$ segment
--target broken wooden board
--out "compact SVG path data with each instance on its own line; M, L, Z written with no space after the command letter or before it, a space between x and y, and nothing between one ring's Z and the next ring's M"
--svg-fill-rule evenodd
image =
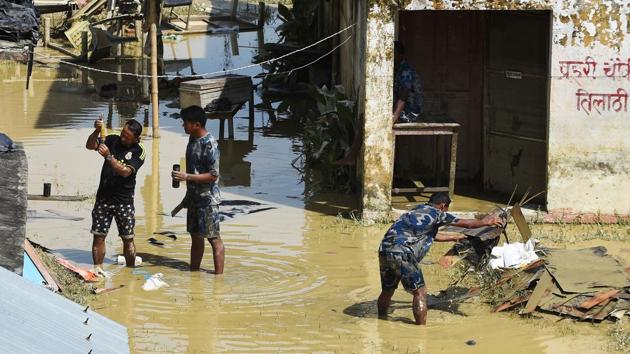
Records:
M75 22L68 30L64 31L64 34L72 46L76 49L80 50L82 43L82 37L81 33L85 31L88 37L88 43L92 43L92 35L89 30L90 22L85 20L81 20Z
M72 15L68 20L71 23L80 19L89 17L96 11L106 4L108 0L92 0Z
M498 281L496 285L500 285L510 280L514 277L523 272L527 272L533 270L537 270L545 264L543 259L539 259L521 268L516 269L512 269L504 273L500 280Z
M77 274L87 282L97 282L101 280L98 274L89 270L83 269L79 267L67 260L60 258L56 258L56 262L63 266L69 270Z
M46 200L51 201L82 201L86 200L90 198L89 196L84 196L78 195L74 196L60 195L52 195L48 197L42 195L38 195L30 194L27 196L28 200L35 200L42 201Z
M545 295L551 288L553 284L553 279L549 273L545 270L540 277L537 284L528 301L528 302L523 310L521 310L520 314L528 314L534 311L537 307L541 300Z
M617 311L625 311L626 301L610 297L596 305L588 309L580 308L581 304L593 299L592 294L575 294L565 297L560 296L556 294L552 294L545 299L538 306L541 311L547 312L562 316L569 316L574 317L580 320L589 320L600 321Z
M512 299L500 305L494 309L494 312L500 312L513 307L520 304L527 302L531 294L526 294L513 299Z
M519 203L517 203L511 208L510 213L521 235L523 242L527 242L531 237L532 233L528 225L520 207Z
M596 294L588 300L581 303L578 307L585 310L589 310L595 306L599 305L602 303L610 301L610 298L613 297L619 293L619 290L615 289L604 291Z
M601 288L609 288L620 289L630 287L630 279L623 269L619 262L612 257L607 255L607 251L605 247L595 247L591 248L575 250L557 249L547 249L546 254L545 261L549 270L563 292L568 293L591 293L602 290Z
M44 279L49 289L54 292L60 292L61 288L58 283L50 273L45 265L41 260L36 251L28 239L24 239L24 250L30 258L38 271Z
M93 292L98 295L104 294L118 290L123 288L126 285L119 285L118 287L102 288L95 288Z
M486 226L478 228L467 229L467 228L451 226L448 226L440 230L440 232L455 233L463 234L469 237L473 237L478 238L482 240L487 240L496 238L500 236L502 229L492 226Z

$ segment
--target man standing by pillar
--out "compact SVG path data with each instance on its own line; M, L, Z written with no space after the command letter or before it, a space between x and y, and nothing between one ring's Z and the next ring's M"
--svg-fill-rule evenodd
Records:
M404 46L399 41L395 41L395 54L394 58L395 62L394 95L393 123L415 123L420 121L420 114L422 113L423 97L423 89L417 73L415 69L406 59Z

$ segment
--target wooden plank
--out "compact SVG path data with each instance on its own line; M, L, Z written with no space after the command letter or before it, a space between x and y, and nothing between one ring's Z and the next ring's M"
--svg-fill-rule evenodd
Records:
M78 55L60 45L52 43L49 43L48 46L49 47L59 51L60 52L74 59L78 59L79 57Z
M620 293L614 296L614 297L618 299L629 300L630 300L630 293Z
M543 259L539 259L529 264L522 268L516 269L515 269L504 275L502 277L495 285L495 286L500 285L510 280L521 273L530 270L535 269L544 265L545 264Z
M598 293L588 300L585 301L578 305L578 307L587 310L604 302L609 301L610 298L613 297L619 293L619 289L611 289L613 290L603 291Z
M545 271L539 279L538 283L528 301L525 307L519 314L528 314L534 311L545 294L552 286L553 279L550 275L548 271Z
M61 290L60 286L58 284L49 272L47 268L43 263L37 254L37 253L28 239L24 239L24 251L26 252L33 262L33 263L44 279L50 288L53 292L57 292Z
M418 123L396 123L393 128L400 129L404 129L413 130L429 128L459 128L461 125L457 123L449 123L427 122L422 122Z
M560 314L564 314L579 318L584 318L585 314L585 312L579 310L573 307L569 306L562 305L554 309Z
M81 49L81 36L83 31L88 31L88 38L91 43L91 34L89 28L90 22L86 21L78 21L73 24L68 30L64 31L64 34L72 46L76 49Z
M457 151L458 145L458 134L456 131L451 138L451 150L449 174L449 194L452 198L454 195L454 190L456 174Z
M37 195L29 194L28 196L28 200L36 200L41 201L45 200L50 201L83 201L89 199L89 196L66 196L62 195L46 197L42 195Z
M93 293L99 295L104 294L118 290L126 286L124 285L119 285L118 287L104 288L97 288L93 290Z
M438 192L449 192L449 187L421 187L419 188L394 188L393 187L392 192L396 194L413 193L418 193L425 192L429 193Z
M593 320L600 321L604 319L612 312L616 309L617 303L612 301L611 301L610 297L608 300L607 298L603 304L602 302L602 307L600 311L596 314L593 316Z
M430 130L400 130L394 129L392 134L399 136L425 136L446 135L453 135L454 133L452 130L444 129L431 128Z
M515 306L524 302L528 300L531 294L527 294L508 301L502 304L495 308L494 312L500 312Z
M520 207L519 203L516 203L510 210L511 215L521 235L523 242L527 242L531 237L532 233L527 223Z

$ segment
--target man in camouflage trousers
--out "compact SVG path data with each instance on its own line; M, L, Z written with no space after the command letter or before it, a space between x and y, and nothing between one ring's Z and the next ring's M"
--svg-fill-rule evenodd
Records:
M428 203L419 205L402 215L390 228L385 235L379 247L379 258L380 274L382 291L377 301L379 317L386 319L390 302L399 282L402 282L404 289L413 295L413 313L416 325L425 325L427 316L427 293L424 279L420 266L420 262L427 253L434 241L458 241L464 239L465 235L450 236L438 233L438 228L445 225L452 225L467 228L474 228L493 225L500 226L502 221L496 216L490 216L481 220L473 219L459 219L452 214L447 213L451 200L447 193L442 192L431 195Z

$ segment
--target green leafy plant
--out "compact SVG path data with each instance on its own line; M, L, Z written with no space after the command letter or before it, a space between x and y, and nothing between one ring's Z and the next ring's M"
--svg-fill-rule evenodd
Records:
M295 42L303 44L309 44L315 41L318 36L318 17L317 15L320 4L320 0L293 0L293 5L290 10L287 6L278 3L278 17L283 23L278 26L276 30L280 37L286 42Z
M316 103L311 118L305 121L303 133L304 149L306 163L311 167L315 167L321 174L321 180L326 189L349 191L353 189L354 179L354 169L347 166L338 166L333 163L346 156L349 152L355 137L356 117L356 103L349 99L345 93L343 86L339 85L329 89L325 86L321 88L311 87L310 96Z

